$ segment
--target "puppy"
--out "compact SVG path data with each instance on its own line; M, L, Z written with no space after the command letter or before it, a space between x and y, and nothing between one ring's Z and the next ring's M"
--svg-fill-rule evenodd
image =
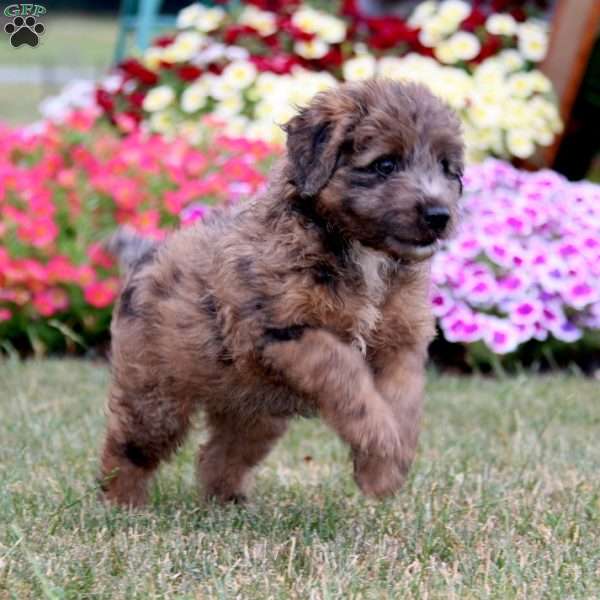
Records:
M102 487L106 500L135 507L146 502L148 482L159 464L181 444L196 410L204 409L210 438L198 454L198 474L205 495L224 502L244 500L252 470L269 452L294 415L319 415L351 448L355 481L365 494L380 497L394 493L402 485L415 453L422 405L426 351L435 329L429 306L429 259L455 225L464 160L459 120L451 110L422 86L374 79L323 92L286 125L288 152L274 171L265 194L193 227L177 231L158 246L121 231L113 246L130 268L112 319L112 382L109 395L107 432L102 455Z

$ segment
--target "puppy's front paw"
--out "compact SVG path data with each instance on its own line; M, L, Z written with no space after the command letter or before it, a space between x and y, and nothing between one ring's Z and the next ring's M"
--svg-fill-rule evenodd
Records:
M354 478L358 486L365 495L378 498L381 498L392 495L397 492L404 483L408 470L408 466L404 461L400 461L395 457L384 457L370 454L360 453L354 453L353 459L354 467Z

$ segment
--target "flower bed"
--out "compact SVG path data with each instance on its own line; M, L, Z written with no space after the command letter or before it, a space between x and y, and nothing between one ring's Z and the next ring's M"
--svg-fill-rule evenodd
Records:
M433 297L433 306L445 340L467 345L474 361L491 360L492 355L503 355L526 349L534 358L557 346L578 342L589 347L600 348L600 186L587 182L571 183L553 171L526 172L518 170L503 162L490 160L482 165L469 167L464 179L465 191L463 202L465 218L459 235L433 261L433 276L437 289Z
M353 2L345 2L339 14L329 14L299 2L262 2L254 0L231 10L194 4L179 12L177 33L157 40L140 61L128 58L98 89L97 102L113 123L127 132L141 125L164 135L182 133L194 141L199 115L211 113L224 120L228 133L281 144L284 135L279 126L293 115L296 106L305 105L314 94L343 80L358 80L378 75L398 79L412 79L425 83L459 112L464 124L469 160L476 163L489 155L508 158L528 158L538 146L548 146L562 127L549 80L534 67L545 57L548 41L545 22L531 18L522 9L496 13L484 4L473 7L462 0L426 1L418 5L407 21L395 17L367 18L358 12ZM510 3L496 1L493 5L510 7ZM265 10L267 4L278 10Z
M160 238L170 229L180 224L186 225L202 217L213 205L230 203L254 193L264 184L263 173L272 153L265 143L220 137L206 124L203 143L195 147L182 140L167 141L160 136L136 132L121 138L111 130L94 125L96 115L74 114L62 129L50 125L34 135L19 129L0 128L3 143L0 147L0 342L10 342L20 348L32 347L38 351L92 344L107 336L112 305L119 288L116 269L101 244L120 223L127 223L149 236Z
M205 122L203 139L197 144L136 132L120 137L111 129L94 125L95 116L78 113L63 127L48 126L38 133L1 127L0 176L0 341L23 347L62 349L91 344L107 337L111 308L119 287L116 269L100 245L119 223L128 223L150 237L162 238L169 229L199 220L212 206L235 202L259 191L277 150L262 142L218 136L210 122ZM464 218L460 234L434 259L433 272L436 289L431 300L444 338L451 343L464 346L473 362L490 362L495 355L516 358L533 348L538 355L560 345L576 348L575 343L600 349L600 186L587 183L570 183L552 171L525 173L497 160L469 167L465 175Z

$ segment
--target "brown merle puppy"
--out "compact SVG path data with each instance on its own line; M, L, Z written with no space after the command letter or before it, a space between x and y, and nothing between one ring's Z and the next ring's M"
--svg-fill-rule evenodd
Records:
M385 496L401 486L415 453L421 410L426 350L435 330L429 307L429 259L455 223L463 156L459 122L451 110L421 86L377 80L324 92L287 125L287 153L275 171L266 194L198 225L175 233L160 245L152 246L122 231L114 245L130 267L112 322L112 382L108 407L108 426L102 458L103 489L106 499L126 506L143 504L152 472L182 443L196 409L204 409L211 436L199 452L198 471L205 495L223 501L244 499L251 469L266 456L295 414L319 414L352 449L355 480L366 495Z

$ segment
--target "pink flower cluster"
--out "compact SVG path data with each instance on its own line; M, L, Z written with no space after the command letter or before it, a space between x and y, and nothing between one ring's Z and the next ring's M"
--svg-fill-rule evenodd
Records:
M600 329L600 186L587 182L571 183L553 171L523 172L501 161L489 160L483 164L470 167L465 175L464 218L459 234L434 260L433 273L436 288L431 299L443 333L447 341L467 344L482 342L495 354L511 353L530 340L544 341L550 337L568 343L577 341L589 331Z
M128 223L151 237L162 238L170 227L188 224L203 216L214 205L237 201L240 197L255 194L264 183L263 162L274 153L265 143L220 137L208 123L205 146L195 147L182 140L169 141L159 136L150 136L137 132L120 138L112 129L99 126L94 115L74 114L63 127L47 124L37 134L0 125L0 259L0 339L10 339L26 330L30 337L51 318L58 319L80 334L107 325L100 317L109 313L119 288L117 270L101 244L120 223Z

